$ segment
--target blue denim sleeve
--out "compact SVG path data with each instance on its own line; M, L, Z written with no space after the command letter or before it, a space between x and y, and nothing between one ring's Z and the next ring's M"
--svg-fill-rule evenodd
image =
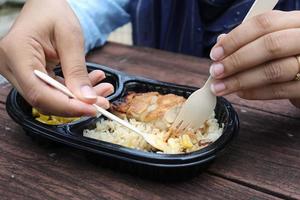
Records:
M87 52L92 49L99 46L103 45L112 31L130 21L130 16L128 12L129 4L130 0L76 0L68 0L69 3L79 20L83 31L85 42L85 51Z

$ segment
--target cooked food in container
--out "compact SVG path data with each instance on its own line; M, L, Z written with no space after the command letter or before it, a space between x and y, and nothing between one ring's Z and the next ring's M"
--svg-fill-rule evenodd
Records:
M124 119L129 121L133 125L143 132L149 134L154 134L161 140L159 141L164 147L164 153L175 154L195 151L205 147L215 141L221 136L223 129L215 118L214 112L209 119L204 123L200 129L196 130L188 129L184 131L179 131L171 127L182 105L186 99L180 96L172 94L161 95L157 92L139 93L132 92L112 105L111 112ZM109 142L140 150L158 152L139 135L116 122L106 119L101 119L96 123L96 128L91 130L85 129L83 135L86 137Z
M207 122L197 132L191 133L185 133L169 130L177 110L189 95L197 89L189 86L182 86L158 81L136 76L132 76L98 64L86 63L89 71L100 69L104 71L106 75L105 82L109 82L113 84L115 88L115 93L107 98L113 103L111 111L129 121L144 130L148 130L150 134L161 134L162 142L167 142L169 149L162 153L155 153L158 151L150 147L137 135L133 133L113 122L109 121L104 118L83 118L70 123L67 122L58 126L55 125L51 126L38 122L36 118L32 116L32 108L18 92L15 88L9 93L6 103L6 108L8 113L14 121L21 125L27 134L36 140L44 142L46 141L58 143L78 149L83 150L86 154L88 159L102 166L106 166L116 169L145 177L164 180L183 179L194 176L200 171L204 169L216 158L222 155L223 152L238 134L239 126L239 122L238 117L232 105L224 98L218 97L215 112ZM61 75L61 69L58 69L56 74ZM99 140L88 138L86 136L101 139Z
M72 117L74 118L68 117L62 117L50 115L45 115L39 112L37 109L33 108L32 109L32 115L35 119L36 120L42 123L49 125L59 125L73 122L79 119L81 118Z

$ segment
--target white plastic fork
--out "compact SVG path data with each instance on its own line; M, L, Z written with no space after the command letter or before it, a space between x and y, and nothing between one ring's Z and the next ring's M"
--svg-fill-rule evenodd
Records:
M151 134L147 134L140 131L135 127L126 121L123 120L109 112L95 104L93 104L93 105L99 113L114 121L115 121L133 131L138 134L142 136L147 143L159 150L164 150L164 147L162 143L157 139L155 135ZM57 89L66 95L71 98L77 99L68 88L51 77L44 73L38 70L34 70L34 74L43 81L55 88Z
M181 109L172 126L173 129L177 129L179 131L183 131L188 128L191 128L195 130L201 127L203 124L212 114L217 102L216 96L212 93L210 88L213 78L210 76L203 87L192 94L186 101L183 105ZM243 21L243 22L252 17L263 13L272 10L278 2L280 0L256 0L246 16Z

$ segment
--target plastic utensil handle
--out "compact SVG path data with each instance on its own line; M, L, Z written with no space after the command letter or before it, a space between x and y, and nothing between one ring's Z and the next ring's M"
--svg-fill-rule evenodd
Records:
M75 99L76 98L69 89L57 81L46 74L38 70L34 70L34 74L39 78L50 85L62 92L68 96Z
M36 70L34 70L34 74L42 80L62 92L68 96L72 98L77 99L68 88L63 85L51 77L44 73L40 71ZM121 119L109 112L95 104L92 105L97 109L97 111L105 116L110 119L113 120L126 127L143 136L145 135L129 123Z
M279 0L256 0L247 14L243 21L243 22L255 16L263 13L269 11L273 10L276 5L277 4Z

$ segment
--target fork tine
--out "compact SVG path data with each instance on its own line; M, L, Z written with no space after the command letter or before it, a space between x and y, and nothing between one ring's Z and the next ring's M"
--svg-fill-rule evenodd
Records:
M182 124L183 120L179 119L179 117L177 117L173 123L171 127L174 129L176 129Z
M179 126L182 120L178 120L178 117L177 117L171 126L171 127L175 128Z
M179 132L183 132L184 131L188 128L190 123L186 122L187 121L182 121L182 122L179 128L178 129Z

